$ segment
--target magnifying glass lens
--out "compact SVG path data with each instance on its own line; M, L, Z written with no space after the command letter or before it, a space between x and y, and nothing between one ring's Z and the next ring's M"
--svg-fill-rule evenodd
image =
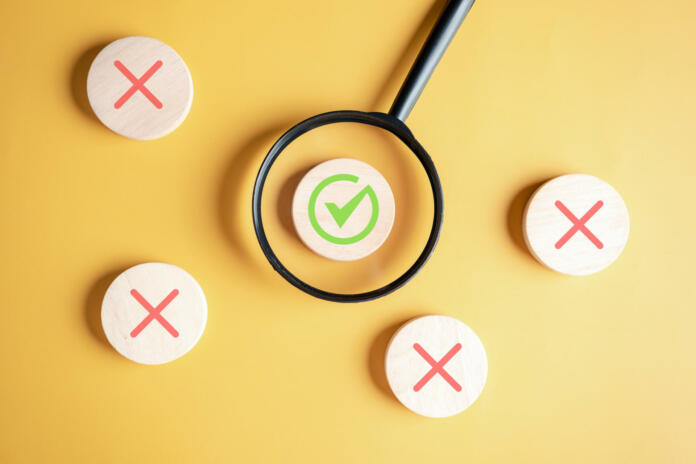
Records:
M314 128L292 141L277 158L267 177L261 204L263 223L269 243L278 258L288 270L309 285L334 293L360 293L382 287L402 275L417 259L428 240L433 224L434 210L431 185L422 165L406 145L390 132L375 126L349 122L342 122ZM375 179L367 179L363 170L351 168L361 163L344 163L335 175L307 175L314 167L335 159L355 160L368 164L386 180L393 196L394 217L391 229L376 250L361 257L352 252L361 246L359 242L379 238L380 226L370 228L370 221L382 225L380 215L389 214L388 198ZM334 260L321 255L307 245L311 242L320 251L324 240ZM294 209L293 203L298 187L304 178L305 196L299 194Z

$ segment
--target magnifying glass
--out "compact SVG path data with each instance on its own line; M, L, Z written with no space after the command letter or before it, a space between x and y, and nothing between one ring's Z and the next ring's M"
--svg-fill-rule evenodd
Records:
M434 164L427 152L404 123L445 51L475 0L449 0L417 56L388 113L354 111L348 110L323 113L302 121L283 134L271 148L263 161L256 178L252 199L253 223L257 239L264 254L271 265L282 277L297 288L308 294L321 299L337 302L361 302L380 298L402 287L420 270L430 257L438 241L443 219L443 194L438 174ZM292 143L311 131L340 123L353 123L383 130L394 136L419 162L427 177L433 200L433 217L426 243L412 264L394 280L374 289L353 293L343 293L322 289L303 280L285 266L269 243L262 217L262 197L267 179L273 165ZM334 206L337 217L340 210Z

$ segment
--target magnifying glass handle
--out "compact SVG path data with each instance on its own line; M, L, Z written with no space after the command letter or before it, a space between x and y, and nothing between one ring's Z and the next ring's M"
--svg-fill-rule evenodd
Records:
M393 103L389 113L402 121L406 120L434 70L458 29L461 23L473 5L474 0L450 0L444 9L421 49Z

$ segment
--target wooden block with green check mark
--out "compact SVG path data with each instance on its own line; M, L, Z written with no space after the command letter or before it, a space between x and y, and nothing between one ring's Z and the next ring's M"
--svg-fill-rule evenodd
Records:
M299 236L308 247L321 256L340 261L350 261L359 259L369 255L380 247L388 237L394 220L395 206L393 194L387 181L378 171L366 163L354 159L340 158L321 163L308 172L298 185L293 200L293 220Z

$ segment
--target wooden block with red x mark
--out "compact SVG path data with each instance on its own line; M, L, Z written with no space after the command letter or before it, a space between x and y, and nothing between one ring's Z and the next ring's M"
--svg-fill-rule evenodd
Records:
M107 46L96 56L89 70L87 81L87 92L89 101L97 117L109 128L119 134L133 139L146 140L158 138L168 134L179 126L187 116L193 99L193 87L190 73L182 58L170 47L158 40L147 37L127 37L115 41Z
M618 258L625 246L629 231L629 217L625 203L617 191L607 183L593 176L582 174L571 174L555 178L542 185L532 196L528 202L523 217L523 233L527 246L534 257L552 270L569 275L583 275L595 273L607 267Z
M199 285L187 272L173 265L161 263L148 263L135 266L125 271L116 278L106 292L102 305L102 324L107 338L117 351L127 358L142 364L162 364L178 358L188 352L198 341L205 327L207 316L207 306L205 297Z
M408 322L398 330L389 343L386 355L386 371L388 382L398 400L409 409L418 414L429 417L447 417L458 413L469 407L478 397L482 391L486 381L488 365L485 350L478 336L465 324L451 317L439 315L431 315L418 318Z

